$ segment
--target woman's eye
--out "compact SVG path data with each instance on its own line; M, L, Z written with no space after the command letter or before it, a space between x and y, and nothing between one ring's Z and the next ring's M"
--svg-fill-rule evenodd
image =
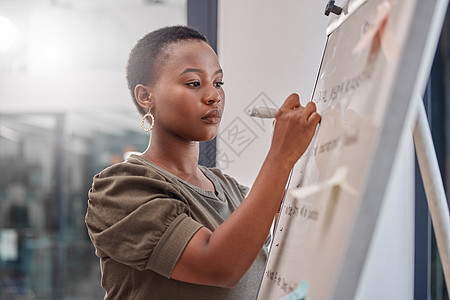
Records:
M196 81L192 82L189 82L185 84L189 86L192 87L198 87L200 86L200 82Z
M219 88L224 85L224 82L222 81L216 81L218 82L214 82L214 86L217 88Z

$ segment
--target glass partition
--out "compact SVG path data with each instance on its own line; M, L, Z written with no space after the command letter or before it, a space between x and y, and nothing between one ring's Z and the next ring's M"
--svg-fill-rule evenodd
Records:
M107 121L114 118L112 113L103 116L56 114L0 115L0 275L0 291L5 299L14 299L18 295L28 296L34 299L56 299L63 298L100 299L104 296L100 284L99 263L86 231L84 220L87 203L87 194L93 175L109 165L121 161L131 151L144 151L148 141L148 135L139 132L139 118L137 114L128 118L136 124L136 132ZM95 122L107 122L109 130L96 129ZM88 124L92 126L92 130L86 131L80 124Z
M141 131L139 114L133 109L125 79L125 66L128 54L136 41L146 33L165 25L186 24L186 0L92 0L88 1L70 0L1 0L0 6L0 299L102 299L104 295L100 282L99 260L91 243L84 223L89 189L94 175L105 167L122 160L129 152L144 151L148 143L148 134Z

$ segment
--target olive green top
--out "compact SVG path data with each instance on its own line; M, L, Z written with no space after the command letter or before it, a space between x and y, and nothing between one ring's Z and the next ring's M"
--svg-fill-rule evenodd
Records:
M249 190L216 168L198 167L213 184L217 193L203 190L184 181L140 156L133 155L126 161L112 166L95 175L89 195L86 223L89 234L96 250L96 255L100 257L102 274L102 285L106 292L105 299L255 299L264 270L268 250L264 247L247 273L235 288L229 289L191 284L170 279L174 267L192 236L203 226L213 231L234 211L244 198Z

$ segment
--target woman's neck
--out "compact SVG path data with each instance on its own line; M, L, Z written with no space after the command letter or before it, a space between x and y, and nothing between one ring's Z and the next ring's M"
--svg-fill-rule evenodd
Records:
M150 140L149 146L142 156L147 159L176 176L204 190L215 192L215 188L213 184L203 173L198 167L199 147L199 142L189 142L176 140L172 138L166 138L160 139L157 135L153 135Z
M167 137L163 138L153 135L150 139L149 146L143 154L143 156L159 166L176 175L182 178L196 175L198 171L199 143L190 141L181 141Z

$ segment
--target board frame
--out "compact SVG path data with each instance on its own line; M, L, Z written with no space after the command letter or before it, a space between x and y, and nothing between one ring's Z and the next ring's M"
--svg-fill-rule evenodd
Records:
M415 124L417 113L417 99L423 94L431 67L446 11L448 0L431 0L423 1L419 0L410 5L416 5L413 10L412 19L399 63L393 82L393 87L386 106L386 111L380 129L380 133L377 140L361 196L361 200L355 214L353 224L350 229L348 242L338 268L337 278L334 285L329 287L332 295L330 299L353 299L356 294L364 266L374 234L380 210L389 187L389 182L403 133ZM350 15L343 14L342 16L334 16L330 23L326 34L330 36ZM354 0L353 2L362 5L371 0ZM344 11L349 8L349 1L344 6ZM263 295L258 295L258 299L265 299Z
M404 48L406 50L401 57L392 92L387 105L385 117L382 124L380 136L376 146L374 157L368 176L360 205L350 237L348 246L343 259L338 278L333 294L333 299L353 299L355 295L376 225L380 210L387 190L395 159L400 144L402 133L406 128L412 128L417 116L417 96L422 96L424 92L434 56L448 3L448 0L432 0L422 1L418 0L416 3L410 28Z

